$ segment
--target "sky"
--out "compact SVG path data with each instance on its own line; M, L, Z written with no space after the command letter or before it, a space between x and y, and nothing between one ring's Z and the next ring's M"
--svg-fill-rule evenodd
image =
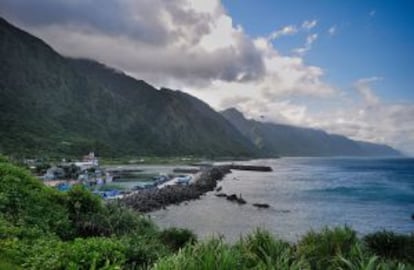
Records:
M205 101L217 110L235 107L244 113L247 117L267 121L323 129L330 133L342 134L353 139L388 144L410 155L414 154L414 18L414 2L410 0L359 1L297 0L288 1L270 0L252 1L216 0L0 0L0 15L19 27L43 39L60 53L67 56L91 58L121 70L138 79L143 79L157 87L166 87L187 92Z

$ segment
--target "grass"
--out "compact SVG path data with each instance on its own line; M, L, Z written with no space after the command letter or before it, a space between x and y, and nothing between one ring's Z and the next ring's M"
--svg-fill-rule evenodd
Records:
M100 191L106 191L115 190L113 189L118 190L126 190L126 188L124 186L116 184L107 184L98 186L97 187L96 189Z
M414 234L408 235L403 235L388 231L382 231L366 235L363 239L364 244L376 255L382 257L386 257L392 259L414 264Z
M102 165L120 165L131 164L154 165L163 164L168 165L170 164L175 165L182 165L195 162L199 162L205 160L201 157L185 156L165 157L143 156L144 157L131 157L111 158L105 157L100 159Z
M117 178L112 181L117 182L147 182L152 181L153 177L159 176L159 172L158 174L154 173L130 173L126 174L126 173L119 177L121 178Z

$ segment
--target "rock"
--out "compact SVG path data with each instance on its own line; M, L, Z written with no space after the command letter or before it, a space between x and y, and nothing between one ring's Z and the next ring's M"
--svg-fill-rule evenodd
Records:
M236 194L230 194L232 195L227 195L227 200L232 201L236 201L238 199Z
M218 197L227 197L227 194L223 193L216 193L215 196Z
M246 201L241 197L240 196L237 200L237 203L242 204L246 204Z
M411 219L414 220L414 212L411 216Z
M236 194L230 194L232 195L227 195L227 200L239 203L240 204L246 204L246 202L241 196L241 194L239 198Z
M268 208L271 206L269 204L263 203L253 203L252 205L258 208Z
M217 187L215 191L218 192L222 190L222 186L218 186L220 187Z

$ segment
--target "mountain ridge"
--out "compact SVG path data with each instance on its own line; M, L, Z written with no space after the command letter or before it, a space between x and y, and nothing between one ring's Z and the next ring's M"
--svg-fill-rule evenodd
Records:
M242 113L234 108L230 108L220 113L237 128L246 137L260 149L262 155L271 156L372 156L400 156L403 154L389 146L367 142L352 140L342 135L330 134L322 130L268 122L262 122L251 119L246 119Z
M0 58L2 62L0 84L0 151L4 153L37 154L57 153L61 154L78 155L93 150L102 155L152 155L247 156L254 155L254 146L246 139L223 117L201 101L184 93L163 88L159 90L144 82L135 79L95 61L69 58L61 56L43 41L13 26L3 19L0 23Z

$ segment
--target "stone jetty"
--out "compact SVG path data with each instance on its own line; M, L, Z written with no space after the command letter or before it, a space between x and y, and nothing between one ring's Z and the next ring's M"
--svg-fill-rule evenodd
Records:
M263 172L269 172L273 171L271 167L269 166L262 166L250 165L246 165L233 164L229 165L224 165L227 166L231 169L236 170L254 171Z
M197 199L206 192L214 190L217 184L217 181L222 180L225 175L231 172L229 166L216 166L204 170L199 177L198 180L193 183L184 186L180 185L174 185L165 187L161 189L154 188L152 189L142 190L120 199L121 203L122 203L140 212L144 213L160 209L172 204L177 204L189 200Z

